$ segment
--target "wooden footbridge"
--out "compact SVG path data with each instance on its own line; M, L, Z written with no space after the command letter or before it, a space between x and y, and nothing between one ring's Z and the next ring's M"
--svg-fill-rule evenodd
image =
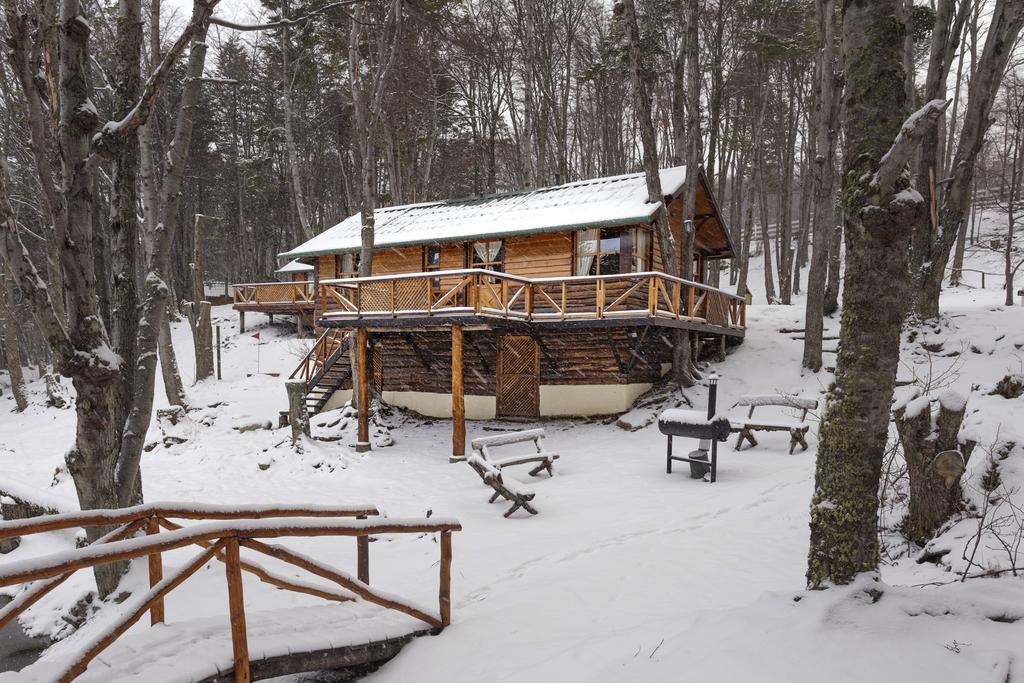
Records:
M0 674L0 682L104 681L249 681L295 673L369 665L389 660L413 637L437 633L450 623L451 534L462 529L456 519L383 518L374 506L219 506L163 503L113 510L94 510L0 523L0 539L80 528L112 529L89 546L0 565L0 587L24 584L20 592L0 612L0 629L83 568L147 557L150 589L104 610L97 618L111 620L100 628L84 629L44 654L40 660L19 672ZM440 550L439 607L437 612L369 586L369 538L381 534L438 534ZM228 618L205 618L164 624L164 599L172 590L215 559L225 564ZM357 550L357 575L352 575L264 539L316 536L355 537ZM241 572L247 572L276 588L325 599L325 605L245 612ZM242 549L284 562L325 581L307 582L278 573L241 556ZM193 545L202 548L192 559L164 574L163 553ZM151 628L128 630L149 611ZM187 527L171 520L189 520Z

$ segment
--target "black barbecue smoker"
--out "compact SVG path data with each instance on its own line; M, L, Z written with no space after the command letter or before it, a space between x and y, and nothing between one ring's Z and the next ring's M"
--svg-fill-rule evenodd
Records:
M717 443L726 441L730 433L730 422L724 415L716 417L717 387L718 378L713 376L707 379L708 393L708 404L706 415L701 411L693 410L671 409L663 411L659 416L658 422L659 430L668 437L667 442L666 471L671 474L673 460L689 463L691 478L701 479L710 471L710 482L715 482L717 473ZM698 449L688 453L686 457L672 455L673 436L699 439Z

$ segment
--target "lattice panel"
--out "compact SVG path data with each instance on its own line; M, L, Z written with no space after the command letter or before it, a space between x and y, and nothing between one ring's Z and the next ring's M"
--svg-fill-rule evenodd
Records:
M382 391L384 387L383 379L384 375L384 358L383 347L379 344L374 344L370 349L370 369L371 371L370 380L372 384L378 391Z
M288 284L269 284L267 285L260 285L257 289L257 302L285 302L291 300L292 285Z
M359 290L360 302L360 307L362 311L391 311L391 286L390 282L370 282L360 284Z
M537 383L535 379L527 376L513 376L503 378L501 393L501 413L505 416L530 417L537 415Z
M537 352L536 345L530 337L505 337L502 342L502 353L501 357L502 367L502 372L509 375L525 374L534 375L536 368L536 356Z
M397 310L426 310L428 301L428 289L430 286L430 279L416 279L412 280L400 280L395 282L395 297Z
M529 337L519 336L506 336L501 339L500 346L497 399L499 415L510 417L536 417L539 412L539 384L538 349L535 342Z

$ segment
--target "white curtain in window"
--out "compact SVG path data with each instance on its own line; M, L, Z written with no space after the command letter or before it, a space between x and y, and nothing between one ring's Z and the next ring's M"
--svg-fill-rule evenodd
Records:
M577 232L575 274L578 275L589 275L594 262L598 246L599 234L599 229L585 229Z
M651 235L648 230L640 228L634 228L634 272L641 272L647 271L649 266L648 259L650 240Z
M473 247L477 262L484 263L491 263L497 261L500 254L502 244L501 241L479 241L473 243Z

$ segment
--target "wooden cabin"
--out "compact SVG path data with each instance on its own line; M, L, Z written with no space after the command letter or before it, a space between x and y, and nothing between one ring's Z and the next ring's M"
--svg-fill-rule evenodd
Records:
M672 328L687 328L706 338L743 337L745 324L745 300L701 283L709 260L733 257L731 238L703 173L698 171L693 253L694 280L682 280L665 274L664 251L652 223L657 205L649 203L643 173L581 181L527 191L376 209L372 277L357 278L361 220L357 214L278 257L314 266L313 278L284 285L289 291L265 291L269 283L236 286L235 309L281 312L312 310L319 330L319 340L293 376L307 380L310 410L316 411L349 399L350 391L347 333L356 328L367 341L367 379L388 402L435 417L500 418L527 419L543 416L612 414L625 411L670 368ZM682 195L686 166L660 172L670 223L677 246L682 244Z

